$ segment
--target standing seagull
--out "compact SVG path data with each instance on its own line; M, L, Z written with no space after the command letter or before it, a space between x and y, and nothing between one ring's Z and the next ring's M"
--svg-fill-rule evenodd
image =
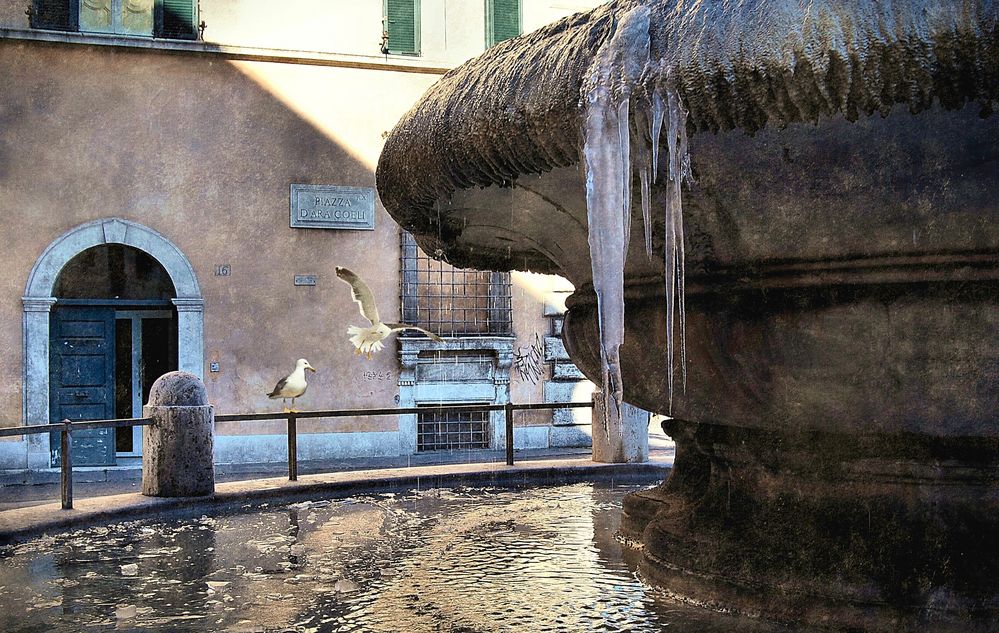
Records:
M279 380L272 392L267 394L270 399L282 398L284 405L284 412L294 412L295 399L303 395L307 388L307 384L305 376L305 370L316 371L309 363L306 359L302 358L297 360L295 369L290 374ZM292 402L292 408L288 409L286 402L287 398L291 398Z
M349 326L347 330L350 342L355 346L355 354L365 354L368 359L372 359L372 354L382 349L383 345L382 341L393 332L409 329L420 331L436 342L443 343L443 339L421 327L402 323L384 323L380 321L374 298L370 289L360 277L349 269L342 267L336 267L335 271L338 277L351 286L353 300L359 305L361 314L372 324L368 327Z

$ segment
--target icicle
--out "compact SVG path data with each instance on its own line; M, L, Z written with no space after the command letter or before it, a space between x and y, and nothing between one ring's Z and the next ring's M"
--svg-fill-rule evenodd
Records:
M680 342L680 364L683 386L685 390L686 377L685 328L684 281L685 274L682 205L682 180L690 176L690 168L686 132L686 113L676 92L670 88L667 93L666 103L667 125L668 172L666 187L664 272L666 287L667 378L669 384L669 412L672 412L675 366L674 326L678 325Z
M604 430L610 440L609 406L612 400L619 416L623 393L619 351L624 339L624 270L630 231L630 205L632 176L629 107L631 92L648 58L649 40L649 11L640 5L622 16L611 39L602 46L595 59L588 78L584 104L584 162L586 169L586 194L589 244L594 288L597 304L603 386L605 397Z
M622 217L624 236L623 250L626 258L630 243L631 223L631 185L632 181L631 158L630 127L630 106L629 101L626 97L618 106L616 115L619 138L620 156L621 163L620 170L622 178L622 190L623 194Z
M635 124L631 131L635 134L635 142L631 144L632 161L638 174L640 186L640 195L644 232L646 254L650 262L654 259L653 250L651 204L651 154L650 147L645 141L644 129L651 127L649 123L650 118L648 108L644 104L635 110L634 119Z
M657 179L659 148L659 142L664 116L665 107L661 96L657 91L653 93L652 102L651 140L652 150L652 178L654 184Z
M652 221L651 212L650 175L649 166L646 164L639 167L639 172L641 191L641 202L642 206L646 253L649 260L653 259ZM649 154L645 153L646 158Z

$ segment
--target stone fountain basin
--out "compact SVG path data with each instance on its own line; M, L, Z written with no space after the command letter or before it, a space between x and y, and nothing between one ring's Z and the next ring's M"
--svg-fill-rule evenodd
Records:
M999 528L999 423L999 151L999 122L970 107L960 111L894 112L850 123L838 119L765 130L752 137L739 132L693 135L690 152L696 182L684 191L686 266L686 382L677 377L672 398L667 384L661 192L653 191L654 259L646 257L640 206L636 200L626 272L626 334L621 354L626 401L675 416L663 426L678 443L674 472L663 485L626 497L621 530L644 545L643 572L647 578L697 603L785 620L871 630L987 631L999 611L994 579L999 572L999 553L992 537ZM591 279L582 169L571 167L519 178L513 186L463 190L440 202L442 221L463 228L448 244L452 261L501 262L565 275L575 284L562 334L571 358L599 385L599 324Z
M853 123L838 119L764 130L751 137L740 131L692 136L690 152L695 182L683 191L687 278L686 334L687 378L674 384L672 414L690 421L795 431L907 432L937 436L996 436L995 412L999 409L999 312L997 308L999 260L999 118L980 118L977 106L957 111L932 110L913 116L902 108ZM599 340L587 240L584 172L579 166L519 178L512 186L461 190L439 205L446 224L463 228L447 249L452 262L507 261L515 267L565 274L578 289L570 299L564 337L572 358L592 380L599 382ZM647 260L640 203L635 199L626 281L625 392L629 403L666 413L671 400L666 377L666 337L662 273L663 194L653 190L654 259Z

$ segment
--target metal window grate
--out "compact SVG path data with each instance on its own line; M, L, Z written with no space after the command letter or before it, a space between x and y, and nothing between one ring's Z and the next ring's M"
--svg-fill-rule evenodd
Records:
M483 335L512 335L512 316L511 283L509 273L459 269L443 262L432 259L420 250L411 234L401 232L401 245L403 279L401 293L404 322L418 325L442 336Z
M489 447L489 412L483 412L419 413L417 423L417 452L441 450L466 449L484 449Z

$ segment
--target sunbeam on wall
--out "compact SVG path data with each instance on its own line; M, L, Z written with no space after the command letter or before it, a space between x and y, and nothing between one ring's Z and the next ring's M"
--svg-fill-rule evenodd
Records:
M384 135L412 105L415 97L421 94L438 79L440 75L388 71L376 73L360 69L238 60L230 62L236 69L272 95L330 139L343 148L368 169L374 171L384 140Z

